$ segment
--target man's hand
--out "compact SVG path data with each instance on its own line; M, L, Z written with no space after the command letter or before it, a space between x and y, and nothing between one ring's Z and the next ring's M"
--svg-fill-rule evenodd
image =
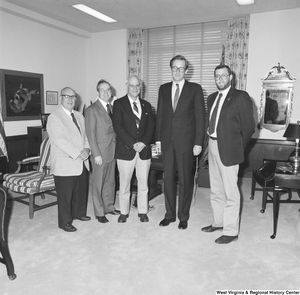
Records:
M89 156L90 150L88 148L84 148L81 152L79 156L79 158L83 161L87 160Z
M161 152L161 142L156 142L156 151L159 155Z
M98 156L94 158L95 162L95 164L101 166L103 162L102 159L102 157L100 156Z
M134 144L133 147L136 152L140 152L147 146L145 144L141 142L138 142Z
M193 150L193 152L194 156L198 156L201 152L202 150L202 146L194 145Z

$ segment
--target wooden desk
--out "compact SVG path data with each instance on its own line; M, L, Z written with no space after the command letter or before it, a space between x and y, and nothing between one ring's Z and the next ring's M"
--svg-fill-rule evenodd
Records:
M273 235L269 236L273 239L276 237L278 221L279 209L280 203L300 203L300 200L293 200L289 199L285 200L280 200L280 192L285 189L289 189L296 190L300 198L300 174L296 175L294 175L290 172L288 171L284 171L286 170L281 167L285 167L286 163L281 162L277 162L277 166L274 178L275 182L275 186L273 192L273 228L274 230Z

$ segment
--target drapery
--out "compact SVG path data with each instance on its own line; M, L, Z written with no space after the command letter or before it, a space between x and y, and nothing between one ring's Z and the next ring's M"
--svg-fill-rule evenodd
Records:
M243 18L233 19L228 20L228 31L227 48L225 56L225 63L232 69L235 74L235 88L242 90L246 90L247 74L248 54L249 32L249 24L250 18L248 16Z
M128 45L128 76L135 75L139 77L141 80L142 59L142 31L141 29L137 29L135 30L130 30L129 32Z

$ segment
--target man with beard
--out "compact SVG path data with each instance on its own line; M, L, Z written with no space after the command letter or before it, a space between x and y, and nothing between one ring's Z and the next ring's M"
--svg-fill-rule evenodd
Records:
M252 135L255 129L255 125L252 108L252 102L248 93L234 88L231 84L233 77L231 69L225 65L220 65L215 68L214 75L216 85L219 91L212 94L208 97L208 112L206 124L208 125L207 133L209 137L209 174L211 190L210 197L213 214L213 221L212 225L202 228L202 231L211 233L217 230L223 230L223 235L214 241L219 244L227 244L238 239L240 215L240 192L237 184L238 178L239 164L244 161L244 150Z

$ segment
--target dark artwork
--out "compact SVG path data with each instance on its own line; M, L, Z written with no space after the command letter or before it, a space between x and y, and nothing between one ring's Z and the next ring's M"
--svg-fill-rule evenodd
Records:
M42 112L41 86L40 78L36 77L31 77L5 74L5 87L6 109L6 117L25 117L39 116Z

